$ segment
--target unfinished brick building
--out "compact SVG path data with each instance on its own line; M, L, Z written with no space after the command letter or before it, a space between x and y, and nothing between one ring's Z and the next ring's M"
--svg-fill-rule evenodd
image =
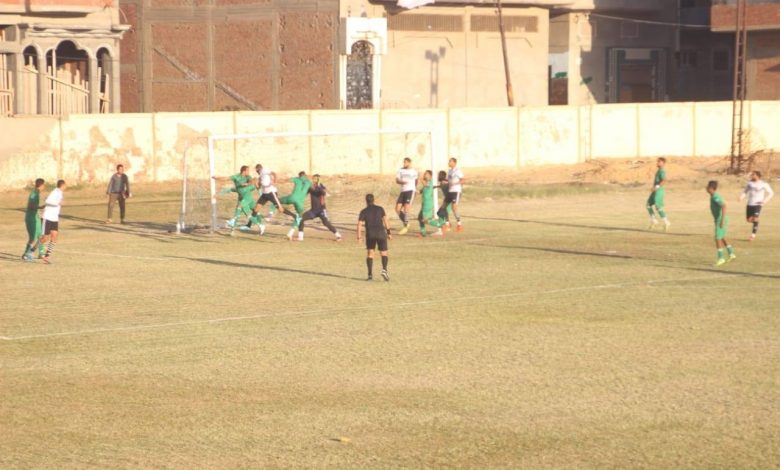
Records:
M754 100L780 100L780 0L747 0L746 5L746 24L748 33L747 44L747 98ZM714 32L731 33L736 30L736 2L732 0L713 0L711 25ZM733 39L733 33L726 36Z
M121 87L123 112L258 110L319 108L338 108L337 51L339 0L120 0L121 19L132 26L122 41Z

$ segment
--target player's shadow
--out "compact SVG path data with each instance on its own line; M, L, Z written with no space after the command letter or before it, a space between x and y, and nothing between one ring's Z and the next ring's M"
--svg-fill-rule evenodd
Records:
M150 222L128 222L124 224L117 223L107 224L102 221L71 215L62 215L62 219L69 221L80 222L80 224L71 227L75 230L87 230L115 234L130 235L162 242L167 243L173 242L172 235L173 226L170 224ZM188 234L188 239L198 242L211 242L213 241L193 235Z
M15 255L8 253L0 252L0 261L5 261L9 262L14 261L22 261L21 259L21 255Z
M740 271L730 271L719 268L706 268L684 267L675 267L675 269L680 269L697 272L712 273L740 277L747 277L767 279L780 279L780 275L768 273L769 274L759 273L755 273Z
M476 243L469 243L472 245L482 246L492 248L514 249L536 251L550 253L583 256L588 256L608 258L619 259L640 259L651 260L648 258L643 258L634 256L617 254L602 253L572 250L556 248L539 247L535 247L515 245L514 246Z
M360 278L345 276L337 274L298 269L254 264L241 263L223 260L204 258L181 257L171 256L173 258L185 259L188 260L208 264L230 267L255 269L274 272L284 272L302 274L341 279L363 281L364 279Z
M470 219L494 221L511 222L531 224L538 224L550 226L576 228L622 232L632 232L654 234L658 234L667 236L688 237L698 236L694 234L679 233L658 231L653 231L646 229L594 225L544 221L525 219L515 219L492 217L469 216Z

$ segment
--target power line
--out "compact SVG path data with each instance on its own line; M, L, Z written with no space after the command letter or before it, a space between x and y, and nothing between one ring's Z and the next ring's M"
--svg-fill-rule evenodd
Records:
M622 17L607 15L596 13L590 13L589 16L594 17L618 21L631 22L635 23L648 24L662 26L667 26L688 28L701 29L710 29L709 25L703 25L687 24L676 22L668 22L649 20L645 20L633 18Z

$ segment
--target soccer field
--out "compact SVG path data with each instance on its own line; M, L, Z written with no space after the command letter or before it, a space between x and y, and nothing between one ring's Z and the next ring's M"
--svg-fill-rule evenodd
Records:
M716 269L709 201L701 181L672 183L666 197L672 225L670 233L646 231L646 187L578 185L528 191L548 196L526 199L519 188L467 187L461 209L466 231L440 238L416 238L416 222L408 235L395 237L390 244L390 282L365 282L365 250L355 240L355 218L368 182L347 185L327 202L345 240L336 244L318 222L309 223L304 243L286 241L286 226L271 225L267 235L170 235L179 202L175 190L141 188L129 203L129 225L105 225L105 198L98 189L69 190L52 266L19 260L25 241L22 191L0 195L0 467L434 467L777 467L780 456L780 200L766 207L757 241L750 245L736 178L729 179L720 191L730 205L730 237L739 258ZM382 189L386 204L393 188Z

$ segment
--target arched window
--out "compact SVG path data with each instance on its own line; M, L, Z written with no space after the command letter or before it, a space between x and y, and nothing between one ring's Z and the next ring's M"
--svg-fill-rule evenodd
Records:
M112 69L112 58L110 52L107 48L99 48L96 54L97 59L99 83L98 92L100 96L100 104L98 112L103 113L109 112L111 91L109 87L111 83L109 75Z
M349 109L368 109L373 107L373 68L372 64L373 56L373 48L370 42L361 40L354 43L351 49L351 53L347 57L347 94L346 107Z

